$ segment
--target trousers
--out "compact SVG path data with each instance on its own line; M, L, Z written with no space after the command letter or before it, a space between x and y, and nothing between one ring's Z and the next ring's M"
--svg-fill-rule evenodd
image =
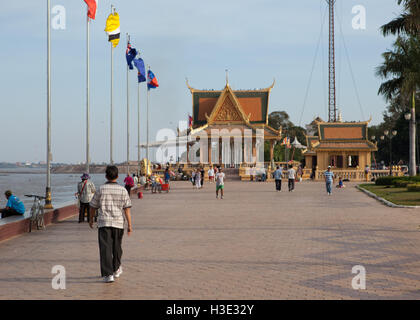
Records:
M112 227L102 227L98 229L98 236L100 256L100 263L101 273L102 277L113 275L114 272L117 271L121 264L122 252L123 254L122 245L122 240L124 232L124 229L120 229Z

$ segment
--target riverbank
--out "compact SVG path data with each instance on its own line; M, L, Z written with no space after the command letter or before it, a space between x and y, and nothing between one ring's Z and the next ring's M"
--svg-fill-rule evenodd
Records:
M69 174L75 173L74 174L84 173L86 171L86 167L83 163L83 165L66 165L54 167L51 170L52 173L58 174L62 173ZM90 168L90 173L96 174L101 173L105 173L106 167L108 165L91 165ZM117 165L117 166L119 170L120 174L125 173L126 171L127 166L123 164L124 165ZM135 165L130 165L130 172L133 173L137 172L139 166Z

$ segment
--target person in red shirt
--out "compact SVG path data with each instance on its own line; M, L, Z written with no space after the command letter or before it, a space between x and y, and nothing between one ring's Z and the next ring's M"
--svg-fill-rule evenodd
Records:
M129 195L130 195L131 188L134 187L134 181L132 177L128 174L127 175L125 179L124 178L125 187Z

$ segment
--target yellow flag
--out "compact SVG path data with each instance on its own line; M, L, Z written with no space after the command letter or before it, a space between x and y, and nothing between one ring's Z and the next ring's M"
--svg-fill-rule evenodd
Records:
M105 31L107 32L108 36L108 41L112 43L114 48L118 45L120 37L120 21L118 13L114 12L116 13L111 13L108 17L106 21L106 26Z

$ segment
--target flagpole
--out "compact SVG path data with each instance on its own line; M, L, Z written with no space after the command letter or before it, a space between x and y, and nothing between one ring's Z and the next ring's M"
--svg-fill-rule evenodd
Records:
M86 69L87 67L86 74L86 172L89 173L90 171L90 151L89 153L90 147L90 27L90 19L88 15L87 17L87 60Z
M146 157L148 161L150 160L149 157L149 107L150 91L148 87L147 94L147 142L146 153ZM150 66L148 66L148 73L150 70Z
M47 172L46 191L46 195L45 204L44 208L49 209L53 208L52 204L51 187L51 162L52 158L51 147L51 1L47 0Z
M127 65L127 106L127 172L128 176L130 174L129 163L129 67L127 63ZM127 32L127 48L130 41L130 36Z
M111 100L110 107L111 107L110 114L110 122L111 120L110 127L110 164L114 164L113 157L113 55L114 49L112 41L111 44L111 89L110 96ZM111 13L113 13L115 9L113 5L111 5Z
M129 123L129 67L127 63L127 174L130 174L129 161L129 143L130 139L129 128L130 128ZM127 36L128 44L130 41L130 36L127 32Z
M138 121L137 132L138 144L137 142L138 148L138 166L140 166L141 157L140 138L140 82L138 82L137 95L137 109Z

